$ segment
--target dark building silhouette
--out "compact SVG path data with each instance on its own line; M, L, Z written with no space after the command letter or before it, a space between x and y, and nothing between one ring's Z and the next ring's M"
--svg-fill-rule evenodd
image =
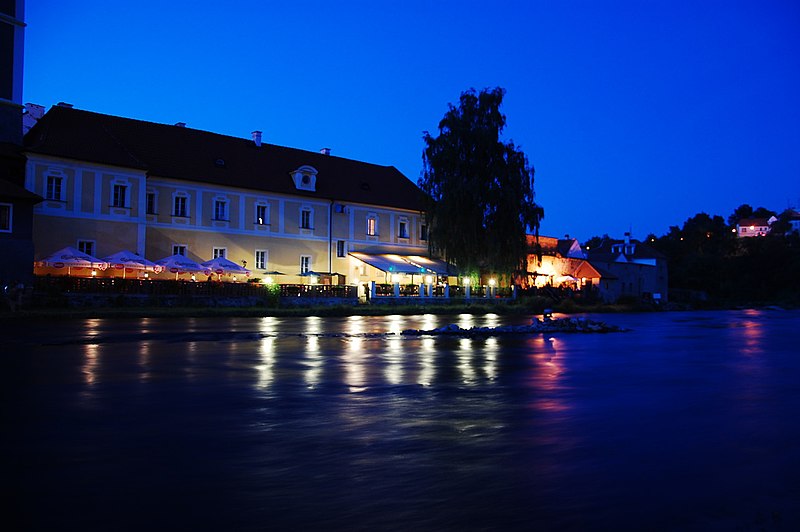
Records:
M28 284L32 279L34 253L32 235L33 206L41 200L39 196L28 191L24 188L26 159L22 154L22 130L23 116L22 93L24 31L24 2L20 0L0 0L0 255L3 259L0 263L0 290L6 295L15 290L18 284Z

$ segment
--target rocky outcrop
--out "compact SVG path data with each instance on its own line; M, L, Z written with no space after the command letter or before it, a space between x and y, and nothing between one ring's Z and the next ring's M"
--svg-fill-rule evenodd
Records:
M623 332L625 329L602 322L581 318L570 318L554 319L546 318L542 321L535 317L530 325L490 327L475 327L464 329L454 324L430 330L424 330L408 329L401 332L402 335L412 336L433 335L476 336L495 336L513 334L564 333L596 333Z

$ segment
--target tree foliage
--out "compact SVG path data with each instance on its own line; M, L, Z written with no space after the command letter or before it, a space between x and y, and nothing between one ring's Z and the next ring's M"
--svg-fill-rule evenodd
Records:
M738 238L734 228L737 221L744 217L766 217L773 212L760 207L754 210L748 205L741 205L728 218L728 225L721 216L700 213L686 220L682 227L672 226L667 234L657 239L653 245L668 257L670 287L705 292L713 301L741 303L762 302L787 302L793 304L800 302L800 279L795 273L800 270L800 237L796 234L785 234L774 225L770 234L764 237ZM781 216L788 220L793 211L789 211Z
M481 270L503 273L517 272L525 267L528 253L526 235L529 230L537 233L544 210L534 202L534 169L529 165L526 155L512 141L502 142L501 135L507 120L500 110L505 91L501 88L482 90L479 94L473 89L461 94L458 107L449 103L449 109L439 124L439 136L424 132L423 172L418 184L429 197L427 208L430 248L457 265L463 273Z

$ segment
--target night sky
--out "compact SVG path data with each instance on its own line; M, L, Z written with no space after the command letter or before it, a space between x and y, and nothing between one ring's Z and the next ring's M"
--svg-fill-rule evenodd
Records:
M240 1L26 1L24 100L48 107L63 100L87 110L164 123L187 122L186 126L249 139L251 130L263 130L265 142L311 150L330 147L335 155L396 167L415 183L421 173L424 130L434 133L447 108L465 89L501 86L508 90L503 109L509 122L504 136L520 146L536 169L536 200L546 208L541 233L557 237L568 233L582 240L606 233L619 238L630 229L640 239L652 232L659 236L700 211L727 216L742 202L779 211L800 204L800 5L792 0L712 1L401 1Z

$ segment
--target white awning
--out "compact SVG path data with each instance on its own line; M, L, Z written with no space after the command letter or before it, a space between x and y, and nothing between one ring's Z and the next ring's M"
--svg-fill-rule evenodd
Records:
M449 267L444 261L420 256L410 256L386 253L380 254L374 254L359 252L351 252L348 254L367 264L387 273L398 274L422 274L455 275L453 266Z

